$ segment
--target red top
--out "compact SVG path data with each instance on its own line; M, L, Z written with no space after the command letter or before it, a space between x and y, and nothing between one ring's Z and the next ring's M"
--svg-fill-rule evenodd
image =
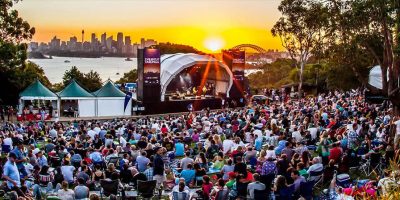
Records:
M213 187L213 185L211 182L208 184L203 184L202 187L203 194L206 196L209 196Z
M334 147L336 148L332 148L330 151L329 160L333 159L333 161L334 159L336 163L338 163L340 159L342 153L340 148L338 147Z

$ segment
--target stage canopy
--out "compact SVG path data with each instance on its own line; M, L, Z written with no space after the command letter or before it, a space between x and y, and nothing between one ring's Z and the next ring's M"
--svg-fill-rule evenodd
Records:
M39 112L39 108L46 107L46 112L50 112L51 111L47 108L51 105L54 108L57 108L59 103L58 96L46 87L38 80L36 80L23 91L19 94L20 98L19 105L19 114L22 114L24 112L24 108L30 105L31 105L33 106L32 113L29 114L38 114ZM49 113L53 116L54 113Z
M181 72L187 68L197 65L197 66L215 66L221 69L223 69L217 73L220 74L216 76L215 67L210 67L208 74L208 76L213 76L216 82L215 88L217 93L225 93L229 98L229 90L231 89L233 82L233 75L231 71L227 65L211 56L207 55L202 55L190 53L188 54L179 53L177 54L166 54L161 57L161 72L160 76L161 90L161 101L165 101L165 94L168 86L173 79Z
M108 80L104 85L103 87L92 93L98 98L96 99L97 105L97 116L124 116L131 115L131 106L132 102L130 99L127 106L125 110L124 109L125 96L127 95L120 90L119 90L111 80Z
M20 94L20 99L25 100L34 100L38 99L43 100L58 100L58 96L46 87L38 80L37 80L29 86L22 92Z
M369 73L369 78L368 83L372 86L379 89L382 89L382 74L381 67L378 65L372 68Z
M80 117L89 117L96 116L95 113L96 108L95 107L95 96L94 96L84 89L77 83L75 79L73 79L63 90L58 93L58 95L62 101L61 104L61 110L65 112L65 111L69 109L70 106L72 106L74 110L78 110L79 116Z

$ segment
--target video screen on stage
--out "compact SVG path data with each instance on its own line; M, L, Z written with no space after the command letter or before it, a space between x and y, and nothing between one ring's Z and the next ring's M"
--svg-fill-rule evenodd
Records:
M166 92L166 96L168 96L170 100L198 99L204 99L215 98L219 96L224 96L226 92L227 88L229 84L229 76L225 69L218 68L214 65L205 65L195 65L185 69L175 76L172 80L167 87Z
M234 76L234 80L239 81L243 81L244 79L245 61L245 52L243 51L232 51L232 72Z
M160 49L146 48L144 50L144 65L143 74L144 84L147 85L151 85L160 84Z

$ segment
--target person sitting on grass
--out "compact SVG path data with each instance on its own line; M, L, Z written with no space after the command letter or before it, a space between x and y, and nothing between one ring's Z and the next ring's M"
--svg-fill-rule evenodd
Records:
M193 168L192 164L188 164L187 167L187 169L183 170L182 171L180 175L180 177L185 179L185 183L186 185L190 185L194 182L195 178L195 170L193 170Z

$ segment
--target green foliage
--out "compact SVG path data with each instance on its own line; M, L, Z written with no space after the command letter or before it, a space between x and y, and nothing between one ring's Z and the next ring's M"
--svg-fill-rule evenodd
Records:
M283 46L289 53L293 60L297 60L299 71L298 75L299 77L299 89L301 90L303 79L304 67L313 52L317 52L316 50L321 48L322 40L321 32L328 23L326 10L321 2L309 0L310 1L298 0L282 0L278 8L282 15L278 21L275 24L271 30L273 36L279 36Z
M288 75L295 67L292 60L288 59L279 59L271 64L267 64L262 67L262 71L260 72L255 73L248 75L250 87L253 89L274 88L277 88L283 85L287 84L292 83L292 81L288 76Z
M117 81L115 82L118 84L129 83L136 82L138 77L137 70L138 69L131 69L133 70L128 71L130 72L124 73L123 77L122 77Z
M191 46L179 44L175 44L171 43L167 42L169 43L160 43L155 47L159 48L161 53L164 54L185 53L201 53L201 52Z
M87 73L83 73L79 71L79 69L75 66L73 66L70 70L66 71L63 76L63 88L67 85L68 85L71 80L74 79L83 86L83 87L91 92L93 92L101 88L102 86L102 81L99 74L96 72L92 70L91 71ZM60 85L56 85L57 89L60 89Z
M0 3L0 92L0 103L11 105L15 105L18 100L20 92L37 78L41 80L45 85L49 86L50 84L46 77L44 75L43 69L30 62L26 63L27 55L27 51L26 53L27 45L23 42L31 39L35 32L35 28L32 27L18 15L18 11L12 9L13 4L19 1L5 0L1 0Z

